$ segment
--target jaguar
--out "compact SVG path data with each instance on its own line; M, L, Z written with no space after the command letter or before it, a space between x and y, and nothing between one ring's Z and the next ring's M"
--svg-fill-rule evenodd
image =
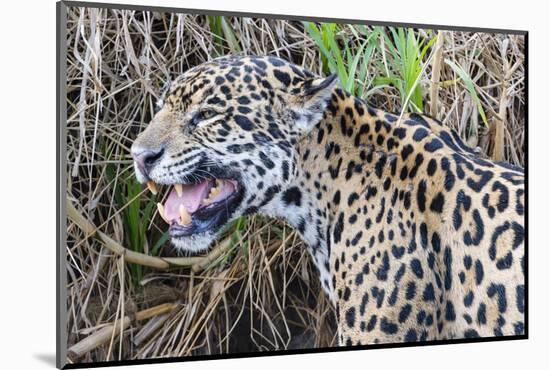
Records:
M131 149L137 179L156 194L158 184L170 188L164 202L158 204L158 214L166 221L173 247L192 254L208 250L224 225L244 215L260 214L285 220L297 230L319 272L322 287L334 305L338 324L338 339L341 346L516 335L525 334L525 285L524 228L525 208L524 169L485 158L464 143L456 132L426 115L415 113L396 114L377 109L340 88L337 76L319 77L302 67L273 56L226 56L191 68L168 84L158 102L158 110L146 128L135 140Z

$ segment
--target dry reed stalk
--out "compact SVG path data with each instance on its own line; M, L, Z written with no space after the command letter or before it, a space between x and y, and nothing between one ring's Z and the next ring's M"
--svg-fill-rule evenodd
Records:
M443 55L444 35L444 31L438 31L437 40L434 47L435 53L433 61L431 73L430 96L430 114L435 118L437 118L438 100L439 88L440 82L441 68L443 64Z
M135 263L139 265L147 266L159 269L166 269L169 267L169 263L159 258L147 255L127 249L102 232L96 229L94 225L78 212L71 201L67 199L67 216L74 222L88 235L94 235L103 242L107 248L117 255L124 255L126 262Z
M179 266L191 266L194 272L199 272L221 255L231 246L231 238L226 238L221 242L206 255L202 257L165 257L163 258L151 256L130 250L124 247L102 232L96 229L94 225L78 212L71 201L67 199L67 216L74 222L89 236L95 236L102 241L107 248L117 255L124 255L125 261L144 266L152 267L158 269L168 269L170 265Z
M499 106L498 115L493 122L494 127L494 139L493 150L491 154L492 159L499 161L503 161L505 158L505 138L504 134L506 118L506 113L508 102L506 83L503 81L502 93Z
M126 316L112 324L106 325L94 333L72 346L68 350L68 357L73 363L85 354L105 343L124 331L131 325L133 321L140 321L148 319L152 317L165 314L170 312L176 308L178 304L172 303L166 303L137 312L134 317Z
M498 114L493 123L495 125L494 132L495 132L494 137L493 149L491 156L494 160L501 161L505 160L505 137L504 132L507 119L508 93L508 82L506 77L508 76L510 67L506 55L507 44L506 40L503 44L501 53L502 57L501 88L501 95L499 105Z

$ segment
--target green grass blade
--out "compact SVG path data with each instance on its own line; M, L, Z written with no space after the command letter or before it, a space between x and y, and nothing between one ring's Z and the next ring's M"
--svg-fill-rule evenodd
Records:
M336 41L336 36L334 32L336 26L332 24L325 24L324 31L326 32L331 51L336 61L337 72L341 82L345 86L348 80L348 76L342 56L342 53Z
M321 35L320 31L315 23L311 22L304 22L304 27L310 36L315 41L321 52L322 61L324 61L324 65L329 67L328 68L331 73L336 73L337 69L335 64L331 53L328 49L323 40L323 36Z
M170 237L169 233L167 230L166 232L161 235L161 236L153 246L151 250L151 255L156 256L158 255L160 247L162 247L165 243L169 241Z
M228 23L225 17L221 17L221 27L227 43L232 53L239 53L241 50L240 45L231 26Z
M478 112L482 119L485 125L488 126L488 122L483 108L475 87L475 85L471 78L468 74L461 66L450 60L445 60L445 63L449 65L457 75L458 75L465 85L466 88L470 94L477 107Z
M364 57L363 52L364 48L365 48L369 41L368 38L359 48L356 52L355 56L352 61L350 67L349 65L348 79L347 83L345 86L346 90L352 93L354 92L353 86L356 72L358 64L361 58Z

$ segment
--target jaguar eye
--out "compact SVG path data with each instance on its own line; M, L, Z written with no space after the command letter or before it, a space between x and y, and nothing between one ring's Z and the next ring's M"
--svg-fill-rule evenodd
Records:
M218 114L217 112L211 109L203 109L194 114L194 115L191 120L191 126L196 127L203 121L207 120L214 117Z
M203 110L199 112L200 119L202 120L209 119L215 116L217 113L216 111L209 109L205 110Z

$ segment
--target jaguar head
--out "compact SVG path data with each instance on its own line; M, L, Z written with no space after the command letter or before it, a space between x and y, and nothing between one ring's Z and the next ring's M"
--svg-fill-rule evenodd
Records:
M155 192L162 188L158 212L168 225L171 240L176 248L189 252L197 252L208 249L224 225L242 215L263 212L294 179L299 159L296 152L296 143L308 133L322 118L336 83L336 77L317 78L304 69L274 57L224 57L198 66L187 71L170 84L158 103L159 109L146 128L136 139L131 149L137 179Z

